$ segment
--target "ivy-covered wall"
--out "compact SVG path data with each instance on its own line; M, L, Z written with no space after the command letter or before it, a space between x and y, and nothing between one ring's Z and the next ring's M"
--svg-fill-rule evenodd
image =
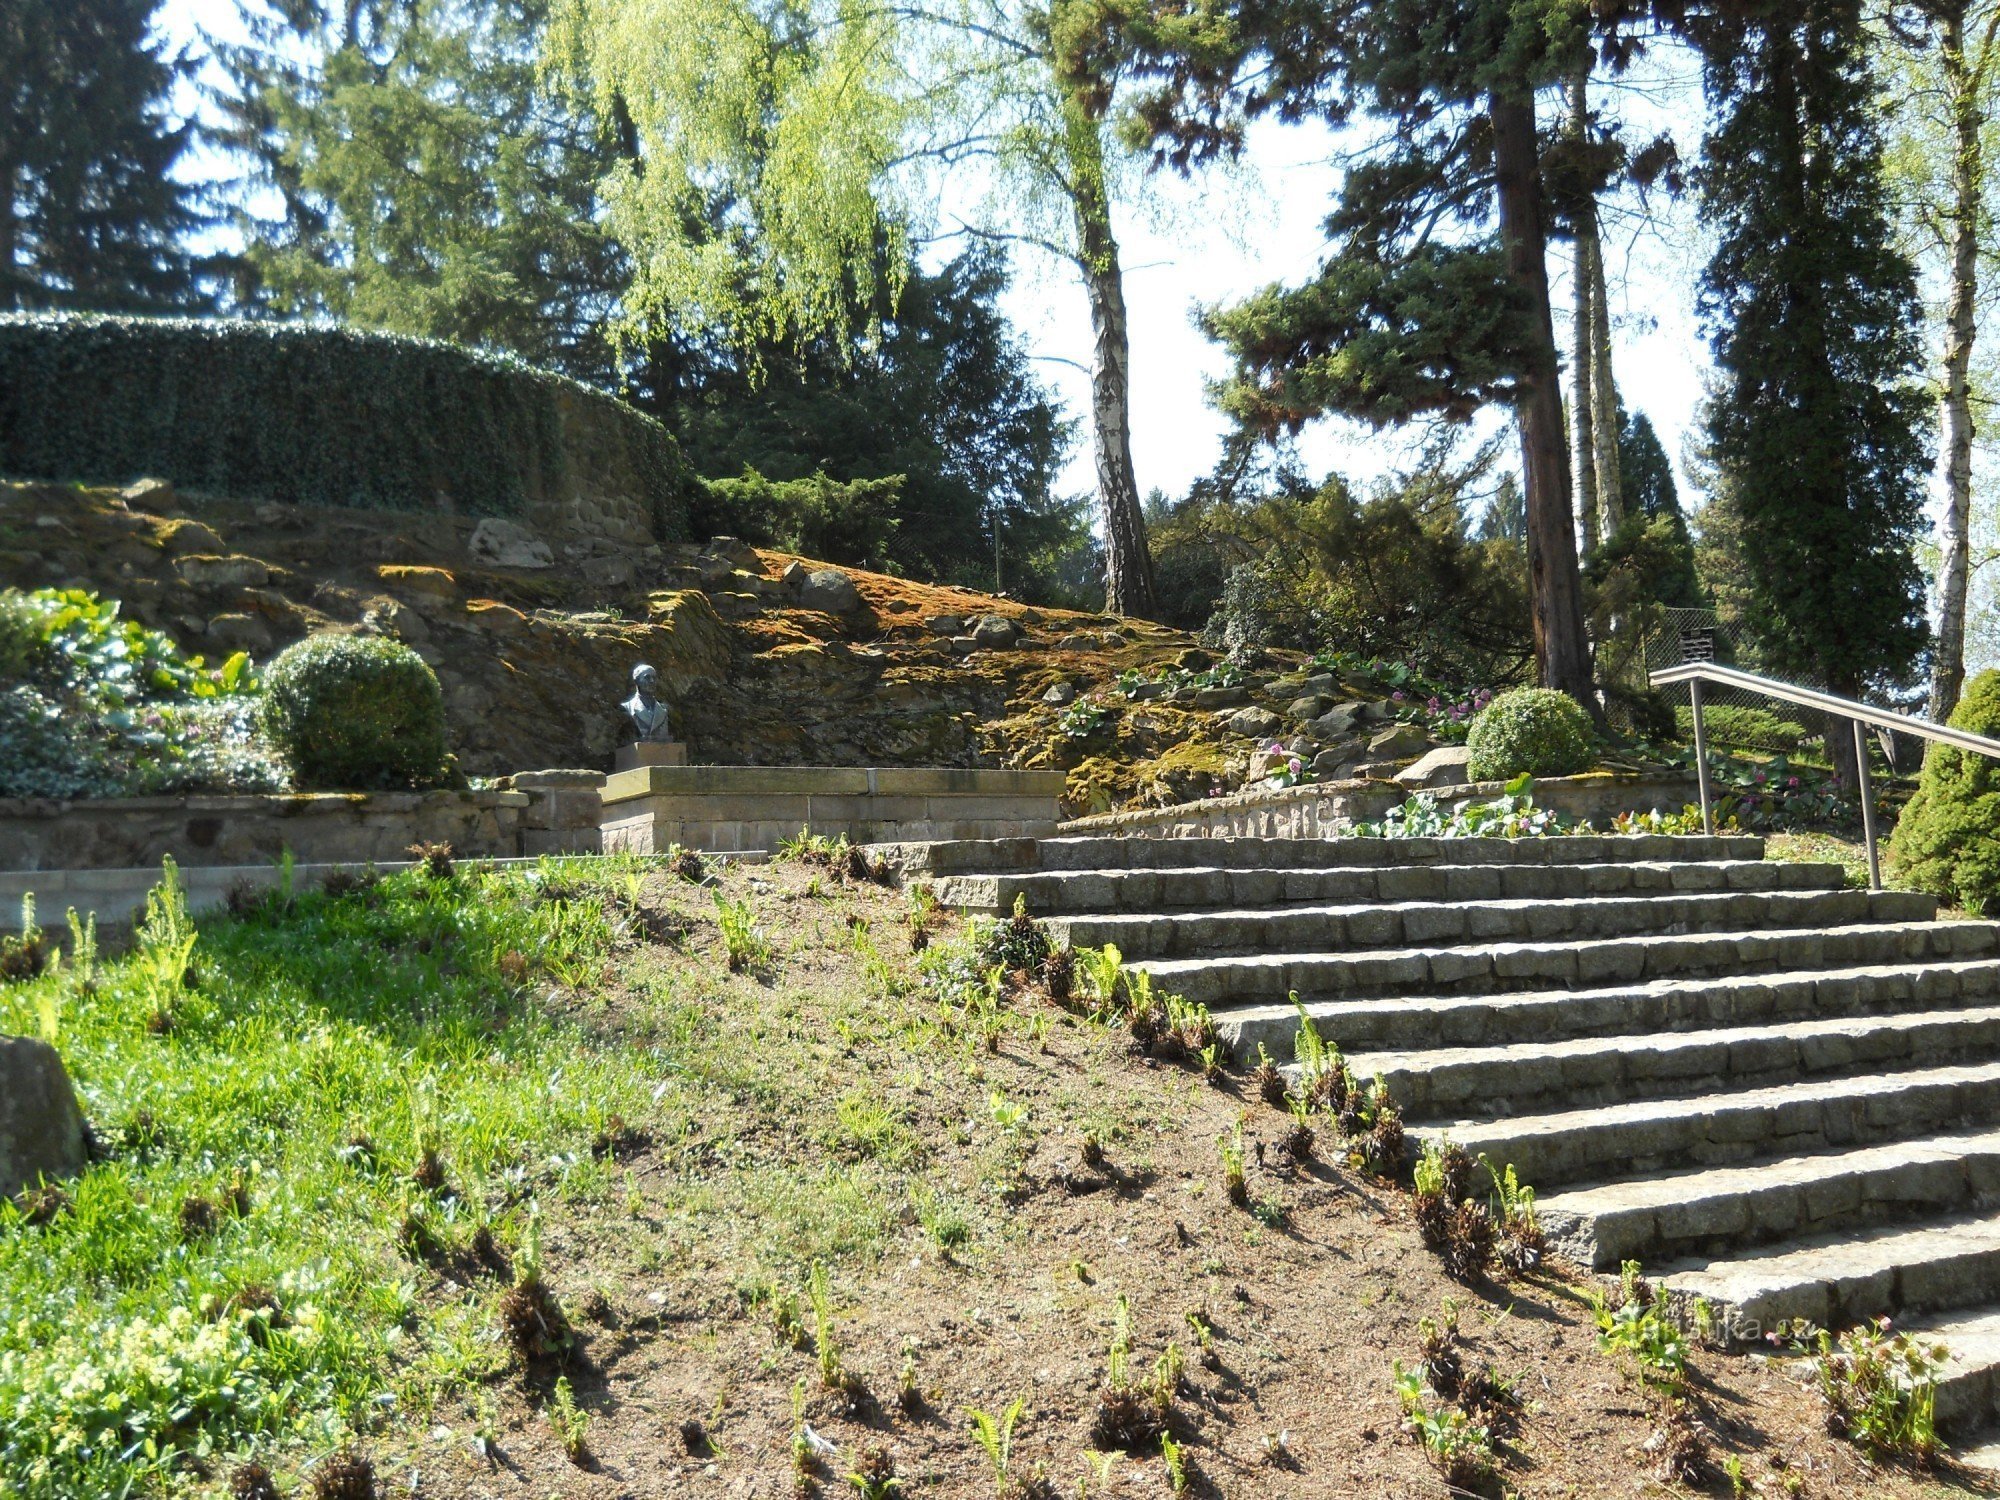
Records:
M0 316L0 476L113 484L156 475L191 493L302 504L511 516L556 529L635 541L685 538L692 477L671 435L660 424L604 392L518 362L438 342L338 328L244 321L17 314Z

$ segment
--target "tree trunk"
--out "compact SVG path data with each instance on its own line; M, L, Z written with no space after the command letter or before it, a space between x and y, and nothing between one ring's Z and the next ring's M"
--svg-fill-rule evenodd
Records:
M1611 334L1606 273L1594 202L1588 208L1586 226L1590 279L1592 397L1595 405L1593 459L1603 538L1615 534L1625 520L1626 510L1619 465L1619 406L1611 350Z
M1975 342L1978 286L1978 229L1983 171L1980 104L1965 54L1966 4L1959 3L1945 16L1942 56L1955 135L1952 178L1951 261L1944 358L1944 504L1939 526L1939 617L1928 707L1931 718L1943 721L1957 705L1964 677L1964 640L1969 568L1969 530L1972 451L1975 429L1969 390L1969 370Z
M20 306L19 287L21 275L18 263L18 231L16 211L16 184L18 173L12 162L0 161L0 311L17 310Z
M1601 718L1592 685L1592 667L1582 601L1560 391L1560 369L1554 336L1546 263L1546 234L1533 99L1525 90L1519 99L1497 90L1490 99L1500 225L1510 277L1526 304L1532 344L1516 403L1522 450L1535 652L1541 684L1567 692Z
M1575 246L1575 294L1572 321L1572 358L1570 407L1571 435L1571 462L1576 508L1581 527L1581 553L1587 558L1595 550L1600 537L1594 425L1592 292L1594 280L1590 259L1591 244L1579 223ZM1573 74L1567 86L1572 132L1580 138L1586 128L1587 116L1585 73Z
M1106 557L1106 609L1113 614L1151 619L1157 614L1154 574L1132 457L1129 400L1129 333L1119 250L1111 225L1097 124L1073 104L1070 134L1074 189L1072 201L1078 238L1079 263L1088 299L1094 342L1092 368L1092 434Z

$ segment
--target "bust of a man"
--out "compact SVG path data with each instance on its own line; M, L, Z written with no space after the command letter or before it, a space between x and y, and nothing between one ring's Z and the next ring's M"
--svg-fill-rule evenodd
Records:
M641 663L632 672L633 694L621 706L634 725L639 743L671 743L668 705L657 695L658 681L656 670L650 665Z

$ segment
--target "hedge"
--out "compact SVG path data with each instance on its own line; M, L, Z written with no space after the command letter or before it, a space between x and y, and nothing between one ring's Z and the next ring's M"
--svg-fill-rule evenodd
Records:
M0 473L17 478L111 484L156 475L194 493L314 505L513 516L540 502L560 503L579 486L629 502L662 541L684 538L693 480L673 438L659 423L602 391L514 360L433 341L332 327L234 320L155 319L69 314L0 314Z

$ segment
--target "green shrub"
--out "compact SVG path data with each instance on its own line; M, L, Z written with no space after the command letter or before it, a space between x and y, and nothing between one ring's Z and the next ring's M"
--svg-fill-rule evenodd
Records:
M556 501L576 488L635 500L662 541L685 537L691 477L673 438L659 423L601 391L513 360L431 341L346 329L243 321L0 314L0 475L117 484L148 474L195 492L314 505L512 515L538 500Z
M320 634L293 645L273 660L265 673L261 726L291 768L297 785L304 790L361 790L426 788L452 780L440 686L431 668L408 647L381 638Z
M1703 719L1705 737L1710 744L1763 750L1783 754L1793 753L1813 732L1800 724L1764 710L1718 704L1704 705ZM1684 703L1674 710L1677 732L1684 742L1692 744L1692 710Z
M2000 761L1933 742L1923 764L1918 787L1892 835L1891 850L1900 875L1907 883L1982 916L2000 912ZM1988 669L1971 679L1948 722L1952 727L2000 738L2000 670Z
M898 526L897 510L904 486L904 476L836 482L822 472L797 480L773 481L748 466L738 478L699 480L693 526L700 535L733 535L757 545L777 548L821 561L881 569Z
M1503 693L1474 717L1466 742L1471 752L1467 770L1475 780L1509 780L1523 774L1537 777L1571 775L1588 769L1594 759L1594 738L1590 721L1577 701L1559 691L1524 687Z

